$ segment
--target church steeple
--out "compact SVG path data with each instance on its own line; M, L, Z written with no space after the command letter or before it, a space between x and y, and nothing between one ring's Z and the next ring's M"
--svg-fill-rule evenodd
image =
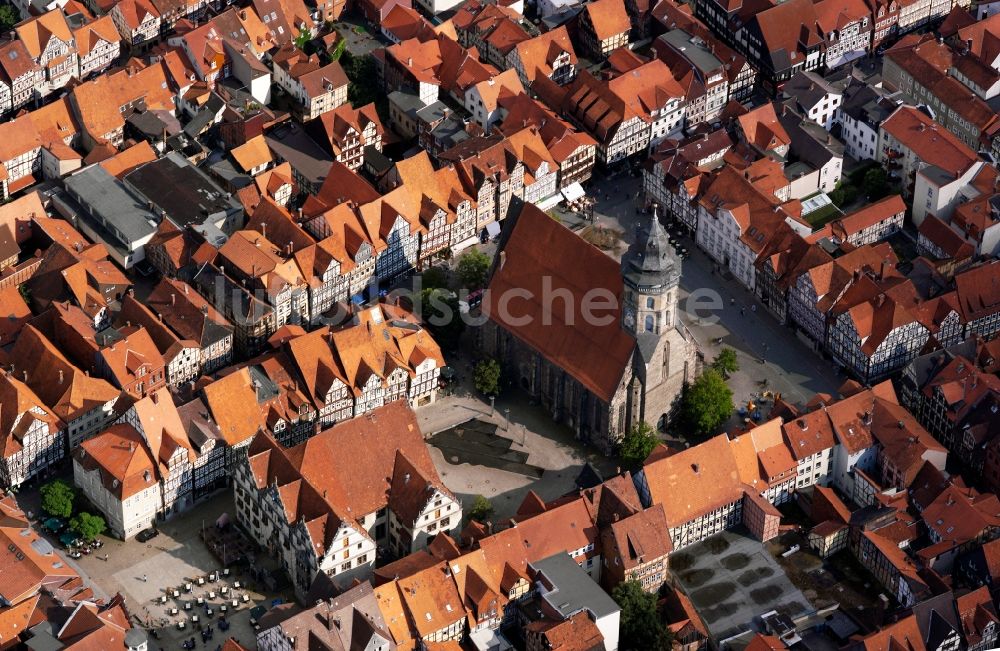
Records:
M674 307L676 300L676 288L680 280L681 263L658 217L657 207L654 203L652 219L622 260L622 270L625 289L625 303L623 311L623 326L634 334L649 332L658 335L673 325Z

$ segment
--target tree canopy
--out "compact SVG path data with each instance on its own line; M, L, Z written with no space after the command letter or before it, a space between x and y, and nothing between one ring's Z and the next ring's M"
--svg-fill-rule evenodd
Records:
M348 92L348 100L351 105L357 107L367 105L385 97L378 85L378 77L373 57L368 56L360 57L355 57L348 51L344 51L339 61L349 81Z
M68 518L72 515L74 502L76 494L72 486L65 481L57 479L44 485L40 488L40 493L42 498L41 507L44 511L50 515L63 518Z
M496 359L488 358L478 362L474 371L474 385L478 391L485 395L498 395L500 387L500 381L502 372L500 364Z
M0 30L5 31L5 32L11 30L17 23L21 22L20 16L17 10L10 4L4 4L0 5Z
M714 434L718 428L733 412L732 392L726 384L722 376L716 370L709 368L697 379L686 388L682 397L681 408L682 422L695 433L702 436Z
M640 465L649 455L659 442L655 429L647 422L639 422L626 433L619 446L619 455L622 461L628 466L635 467Z
M106 524L103 517L85 512L81 512L75 516L70 520L70 528L85 539L92 539L101 534L106 530Z
M870 201L874 201L884 197L889 193L888 176L886 172L881 166L870 168L864 175L861 186L864 192Z
M489 270L492 263L491 257L476 249L472 249L461 256L458 262L457 272L465 288L472 290L476 290L485 287L488 277Z
M449 288L449 279L446 271L438 267L431 267L424 270L421 275L421 285L423 289L428 289Z
M441 347L450 350L457 348L461 335L464 330L465 324L461 317L458 298L453 292L439 288L422 289L419 298L419 312L430 332Z
M474 502L469 511L469 518L480 523L484 523L492 516L494 509L491 501L482 495L476 495Z
M619 647L622 651L668 651L672 644L672 636L664 624L657 610L657 595L646 592L637 580L627 580L616 586L611 596L621 609L619 629L620 634Z
M736 352L733 348L727 347L723 347L712 362L710 366L725 378L727 378L733 373L739 371L739 365Z

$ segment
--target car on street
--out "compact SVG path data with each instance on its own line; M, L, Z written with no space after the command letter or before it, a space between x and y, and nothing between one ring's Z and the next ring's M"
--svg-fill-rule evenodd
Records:
M139 532L136 536L136 540L140 542L147 542L159 535L159 531L155 528L148 528Z

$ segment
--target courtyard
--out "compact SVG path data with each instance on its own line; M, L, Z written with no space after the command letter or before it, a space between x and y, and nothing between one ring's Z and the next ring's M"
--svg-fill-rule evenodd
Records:
M764 613L775 609L793 618L810 614L814 609L801 590L794 586L781 567L761 543L740 529L723 532L705 541L673 553L670 558L671 572L689 597L714 638L722 640L739 634Z

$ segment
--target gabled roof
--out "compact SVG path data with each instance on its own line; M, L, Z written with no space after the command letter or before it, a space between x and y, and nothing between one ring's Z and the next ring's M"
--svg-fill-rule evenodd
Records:
M119 500L123 501L134 495L155 485L159 480L156 462L141 434L130 424L117 424L82 442L73 455L75 459L86 471L98 471L104 488Z
M621 297L623 290L623 280L616 262L532 205L525 205L514 226L490 283L483 305L490 318L537 351L552 363L566 371L601 400L609 401L617 389L625 370L630 363L636 342L621 326L618 301L601 326L575 316L572 323L565 321L565 315L547 313L539 301L543 277L554 287L567 290L579 300L572 301L575 310L579 309L582 295L595 288L605 288L612 296ZM499 309L500 299L516 296L507 302L504 310ZM534 299L521 298L525 289ZM518 321L513 315L530 317Z
M631 30L631 21L625 7L623 0L595 0L585 4L584 9L588 17L589 23L599 41L603 41Z
M120 43L121 37L110 14L89 22L74 32L78 54L83 57L88 54L101 42L112 44Z
M39 16L33 17L18 24L15 28L18 38L25 46L32 58L37 59L41 56L51 39L55 38L69 45L74 38L68 22L62 10L57 8L49 11Z
M934 166L956 178L962 174L978 160L978 156L956 136L918 109L907 105L902 105L880 125L880 130L890 135L903 146L909 149L921 162Z
M242 171L248 173L253 169L259 166L273 162L273 156L267 145L266 141L262 135L259 135L230 150L230 154L239 166Z
M668 526L677 527L708 512L740 499L743 493L740 471L728 438L724 433L702 443L672 455L646 462L643 470L649 487L651 503L663 505Z
M337 523L344 522L360 527L356 521L389 505L395 491L422 490L429 485L445 495L452 496L438 477L413 413L405 402L398 401L372 411L362 417L341 422L292 448L284 449L266 435L256 436L248 451L248 458L257 488L277 485L289 522L305 520L318 555L325 553L337 530ZM406 469L419 471L419 475L406 478ZM403 462L402 474L396 475L396 465ZM361 448L366 450L364 456L350 453Z
M120 393L103 379L89 376L69 362L53 343L32 326L27 324L17 340L9 356L14 367L14 373L42 399L47 407L66 423L117 399Z

